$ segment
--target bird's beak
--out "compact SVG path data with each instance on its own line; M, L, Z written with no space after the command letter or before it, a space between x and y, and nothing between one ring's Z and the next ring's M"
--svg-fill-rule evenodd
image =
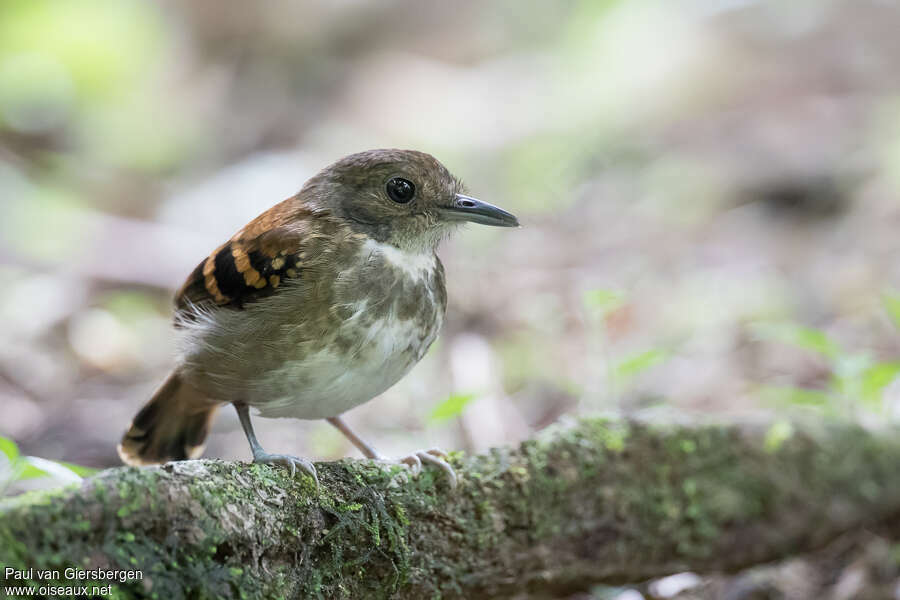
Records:
M457 194L451 205L442 207L440 210L444 218L449 221L467 221L486 225L502 227L518 227L519 223L517 218L510 213L498 207L465 195Z

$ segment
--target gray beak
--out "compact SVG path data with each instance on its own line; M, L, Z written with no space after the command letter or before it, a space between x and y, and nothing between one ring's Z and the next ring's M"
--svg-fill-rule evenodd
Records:
M452 204L441 208L441 212L444 218L450 221L465 221L499 227L518 227L519 223L516 217L510 213L498 207L465 195L457 194Z

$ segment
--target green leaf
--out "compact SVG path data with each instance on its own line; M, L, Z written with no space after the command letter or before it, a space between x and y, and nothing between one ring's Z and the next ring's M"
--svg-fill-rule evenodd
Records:
M438 422L448 420L461 414L464 409L470 402L476 398L476 394L454 394L435 407L429 416L429 420L433 422Z
M871 367L861 374L861 388L862 400L868 404L875 405L879 404L882 399L882 393L885 387L892 383L900 374L900 363L880 363Z
M82 480L82 477L64 464L50 460L32 456L28 456L24 457L26 467L17 479L25 479L43 477L50 477L68 482L78 482Z
M79 465L63 461L55 461L81 477L88 477L99 472L100 469Z
M832 397L825 391L811 389L786 386L765 386L758 391L764 400L777 404L781 404L811 406L828 406L832 401Z
M625 294L613 290L599 289L589 291L584 294L583 300L585 307L602 315L606 315L620 307L625 303Z
M765 324L759 324L752 329L759 338L777 341L815 352L830 358L834 358L840 354L840 347L823 332L819 330L805 327L791 323L769 323Z
M45 478L51 476L46 471L23 459L20 463L20 467L14 478L16 481Z
M626 358L616 364L613 370L614 376L618 379L630 379L651 368L668 360L670 356L668 352L660 349L652 349Z
M19 451L15 442L8 438L0 436L0 453L4 454L11 465L19 458Z
M900 295L896 294L887 293L883 295L883 303L887 312L896 326L900 329Z
M792 437L794 430L793 426L788 421L777 421L770 426L764 438L764 447L766 451L772 453L776 452L780 449L784 442Z

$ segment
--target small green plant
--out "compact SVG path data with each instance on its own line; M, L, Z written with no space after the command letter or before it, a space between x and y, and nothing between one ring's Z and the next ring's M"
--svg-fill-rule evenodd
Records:
M885 309L895 325L900 329L900 294L894 293L885 293L882 298Z
M612 290L602 289L589 290L584 294L583 301L586 309L597 316L605 319L611 313L624 305L626 301L626 297L624 293Z
M900 375L900 361L876 361L869 352L852 352L844 349L824 332L792 323L766 323L757 325L752 328L757 338L785 343L818 354L826 360L831 374L826 386L820 389L789 386L763 386L758 390L763 398L775 404L813 407L829 412L838 412L854 407L859 403L870 410L883 411L883 390ZM887 294L883 297L885 310L900 330L900 296Z
M439 404L434 408L429 416L429 421L433 423L437 423L446 421L460 415L468 404L477 397L475 394L453 394Z
M8 438L0 436L0 495L3 495L10 485L18 481L43 478L53 479L63 483L79 482L84 477L97 472L93 469L64 462L50 460L32 456L25 456L21 454L16 443Z
M605 365L607 382L610 396L614 398L636 380L638 376L669 360L673 354L665 348L653 348L620 358L611 357L608 352L608 339L607 322L613 313L627 304L627 297L625 293L606 289L595 289L585 293L582 302L596 331Z
M670 354L667 350L656 348L637 353L615 362L612 370L615 381L621 384L632 380L644 372L652 368L669 360Z

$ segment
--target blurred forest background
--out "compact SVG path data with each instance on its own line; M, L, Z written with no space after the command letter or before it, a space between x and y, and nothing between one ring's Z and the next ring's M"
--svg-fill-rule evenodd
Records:
M295 192L311 174L344 154L375 147L410 147L433 153L466 181L472 194L518 213L525 227L513 232L470 227L441 250L448 272L450 304L446 330L423 364L392 390L347 415L383 452L398 455L426 445L479 451L522 439L552 422L585 412L663 413L664 417L760 418L792 411L815 411L880 424L900 413L900 389L891 393L900 358L900 336L891 321L900 304L890 291L900 284L900 78L900 15L894 2L690 0L681 2L615 1L418 3L413 1L259 2L96 0L5 0L0 6L0 317L0 434L16 440L24 453L96 467L116 465L115 442L172 365L171 295L199 260L256 214ZM357 453L325 422L258 421L266 447L324 460ZM233 459L250 456L233 410L218 417L206 455Z
M172 293L200 260L250 218L293 193L317 170L347 153L378 147L416 148L434 154L467 183L471 194L517 213L524 227L514 232L470 227L440 251L448 272L450 304L445 332L420 366L382 397L349 413L348 421L387 455L433 446L478 451L523 439L554 422L601 411L684 419L775 419L772 436L784 435L789 416L814 412L880 426L900 417L900 296L900 77L900 10L891 0L745 0L497 2L334 1L262 2L95 0L3 0L0 14L0 435L16 441L23 453L100 468L118 464L114 444L173 364ZM328 423L258 419L257 430L267 449L323 460L358 454ZM233 409L224 409L216 420L206 456L246 460L250 454Z

